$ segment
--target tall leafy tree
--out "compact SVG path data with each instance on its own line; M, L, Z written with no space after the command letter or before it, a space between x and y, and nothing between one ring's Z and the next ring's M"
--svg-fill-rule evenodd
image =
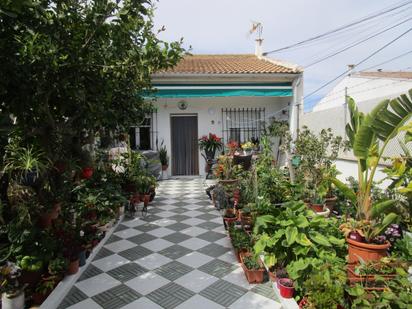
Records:
M167 43L158 39L157 33L153 28L153 2L149 0L0 0L0 108L3 115L13 114L17 119L17 125L23 132L25 137L39 143L51 158L58 158L65 155L65 151L85 132L92 133L101 128L120 130L137 123L152 106L144 100L143 95L151 90L151 73L173 66L180 58L183 52L180 42Z

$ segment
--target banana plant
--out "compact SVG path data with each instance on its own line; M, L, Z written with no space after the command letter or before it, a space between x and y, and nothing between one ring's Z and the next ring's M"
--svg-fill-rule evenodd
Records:
M391 100L384 100L377 105L369 114L365 115L359 110L355 102L352 98L349 99L348 106L350 113L350 121L346 126L346 133L358 164L358 174L359 188L356 193L343 183L336 179L333 180L334 184L338 187L357 208L357 220L364 220L368 221L377 220L383 213L388 213L384 219L379 222L388 225L392 223L398 218L394 213L390 211L396 201L386 201L372 205L371 196L371 191L374 177L386 148L391 140L407 125L412 116L412 88L409 92L409 96L405 94Z

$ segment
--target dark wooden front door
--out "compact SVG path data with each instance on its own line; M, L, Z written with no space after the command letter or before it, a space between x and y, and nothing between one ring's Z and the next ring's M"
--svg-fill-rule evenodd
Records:
M171 155L172 163L172 175L199 175L199 163L198 140L198 122L197 115L171 115L171 131L172 151Z

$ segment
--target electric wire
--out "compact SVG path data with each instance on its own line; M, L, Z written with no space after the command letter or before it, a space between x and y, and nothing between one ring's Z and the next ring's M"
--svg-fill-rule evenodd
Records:
M333 57L352 48L357 46L365 42L382 34L399 26L411 20L412 20L412 17L409 18L403 21L372 35L360 41L358 41L348 46L329 55L325 57L319 59L303 67L306 69L313 66L314 65L324 61Z
M293 44L291 45L280 48L266 52L263 53L263 55L266 55L277 52L290 49L294 47L299 46L306 43L314 41L327 36L349 28L364 22L381 16L387 13L392 12L405 6L409 5L412 1L407 1L393 7L389 7L391 8L373 14L360 19L360 20L355 21L343 26L341 26L332 30L326 32Z
M400 55L394 57L390 59L380 63L373 66L371 66L360 71L360 72L364 72L369 70L383 65L398 59L403 57L407 55L412 53L412 50L409 51L404 53ZM407 67L406 69L408 69Z
M398 40L407 34L411 31L412 31L412 27L406 31L399 35L395 38L378 49L371 54L354 65L354 68L362 64L377 54L384 49L391 45ZM311 96L340 78L345 75L353 69L349 69L348 69L331 80L319 87L315 90L311 92L303 98L305 99Z

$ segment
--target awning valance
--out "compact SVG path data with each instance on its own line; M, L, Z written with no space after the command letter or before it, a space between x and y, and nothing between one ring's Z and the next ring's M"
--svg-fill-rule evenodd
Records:
M242 97L240 96L249 97L287 97L292 96L292 87L286 83L281 84L263 85L154 85L154 88L157 90L152 96L159 98L188 98L211 97Z

